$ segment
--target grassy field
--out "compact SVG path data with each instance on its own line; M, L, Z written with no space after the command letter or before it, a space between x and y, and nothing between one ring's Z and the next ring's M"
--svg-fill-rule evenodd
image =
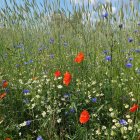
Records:
M3 7L0 8L0 140L140 140L140 111L139 109L140 103L140 24L139 1L136 3L132 1L127 5L123 3L117 3L116 9L113 8L113 3L109 2L103 3L94 3L94 6L90 3L75 3L71 2L71 8L66 0L49 1L45 0L39 4L37 0L29 1L25 0L21 3L15 0L5 0Z

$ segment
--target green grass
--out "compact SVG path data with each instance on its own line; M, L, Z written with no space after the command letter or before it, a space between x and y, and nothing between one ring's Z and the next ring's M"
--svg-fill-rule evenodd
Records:
M40 9L35 1L32 2L24 1L25 7L15 4L11 10L8 6L1 10L5 10L5 14L1 14L1 23L6 26L0 28L0 80L1 84L0 91L1 95L6 92L6 97L0 100L0 139L3 140L8 137L14 140L36 140L38 136L42 136L43 140L121 140L125 139L130 140L136 140L140 134L140 114L139 109L132 113L128 110L135 104L140 105L140 97L139 93L140 87L140 74L139 70L140 66L140 45L139 47L140 26L138 25L139 13L135 13L130 7L129 11L131 16L126 19L126 15L122 16L125 11L128 7L123 11L121 6L117 15L112 15L110 9L111 5L107 4L106 8L109 14L107 19L101 17L102 5L95 10L99 15L100 21L92 25L88 19L87 24L82 24L81 19L82 12L92 11L88 8L81 7L77 11L73 5L73 14L65 6L65 10L60 8L59 1L49 4L44 0L44 7ZM85 124L81 124L78 120L83 109L87 109L90 115L90 120ZM63 85L63 78L66 71L70 72L72 79L69 86ZM79 52L84 52L84 60L79 64L73 61ZM53 76L56 70L61 70L61 75L58 79ZM8 81L8 86L6 89L2 87L2 80ZM47 7L52 16L48 18L45 12ZM125 126L119 123L122 118L128 123ZM22 92L28 89L30 94L26 95ZM133 64L130 69L125 65L129 63ZM111 56L111 60L107 61L105 56ZM119 23L123 23L123 29L119 28ZM27 120L31 121L29 125L25 125ZM131 42L127 41L130 37L134 40ZM96 102L92 102L92 98L97 98ZM133 30L137 30L136 34ZM55 14L51 14L55 11ZM128 59L133 58L133 60Z

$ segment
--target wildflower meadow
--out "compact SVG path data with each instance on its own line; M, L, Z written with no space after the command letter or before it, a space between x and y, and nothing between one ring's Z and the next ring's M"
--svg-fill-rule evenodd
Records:
M140 0L20 0L0 0L0 140L140 140L140 48Z

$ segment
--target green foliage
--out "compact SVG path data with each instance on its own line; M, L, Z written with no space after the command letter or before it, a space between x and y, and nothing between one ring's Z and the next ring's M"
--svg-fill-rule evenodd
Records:
M90 6L78 5L73 5L71 12L64 1L65 7L61 8L60 0L50 3L45 0L40 5L34 0L30 1L24 0L21 5L11 0L9 6L6 0L5 1L6 8L1 8L0 15L0 78L1 86L3 80L9 81L6 89L0 86L0 139L10 138L13 140L33 140L40 136L45 140L121 140L125 139L130 140L136 140L140 132L140 114L139 109L132 113L129 109L135 104L139 105L140 99L139 93L140 87L140 62L139 58L140 52L139 39L140 33L140 26L138 25L139 16L139 12L135 12L135 6L131 3L131 8L122 6L118 7L118 13L114 15L111 2L105 5L99 4L99 6L90 9ZM78 120L83 109L87 109L90 115L90 120L85 124L81 124ZM65 86L63 82L64 75L66 71L70 72L72 79L69 86ZM84 60L80 63L74 62L75 58L79 52L84 52ZM57 70L61 70L61 75L58 79L53 75ZM96 17L92 22L90 15L94 10ZM127 125L119 124L122 119L126 120ZM107 17L102 15L105 9L108 13ZM8 94L2 99L1 97L4 92ZM126 11L130 13L129 17L125 13ZM121 28L119 21L124 24ZM25 95L25 90L29 92ZM132 37L132 43L130 40Z

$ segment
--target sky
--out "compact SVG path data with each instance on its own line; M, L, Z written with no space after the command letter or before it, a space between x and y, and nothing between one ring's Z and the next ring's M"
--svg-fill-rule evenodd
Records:
M103 3L105 4L107 2L111 2L112 4L113 10L115 10L119 8L122 2L127 3L129 3L131 1L133 0L39 0L35 0L37 2L40 9L42 8L40 4L41 2L43 5L43 1L47 1L51 3L58 1L60 1L60 7L64 9L66 12L68 9L71 13L73 8L72 7L71 1L72 1L74 5L76 5L77 8L79 6L77 5L82 5L83 1L86 6L88 3L88 1L90 1L90 5L94 6L95 8L98 2L99 3ZM23 1L28 1L30 2L34 0L7 0L6 1L8 2L6 3L10 6L13 5L9 2L11 1L16 1L17 4L23 4ZM0 6L0 8L4 8L5 6L4 2L5 0L1 0L0 1L1 1ZM137 1L139 0L134 0L133 1Z
M115 15L115 12L116 14L118 8L120 8L122 3L123 3L124 6L130 3L130 1L133 2L137 2L139 1L139 6L140 4L140 0L40 0L35 0L37 3L40 9L42 9L41 5L40 4L40 3L43 4L43 1L46 1L52 3L58 1L60 1L60 7L64 9L66 11L70 11L72 13L73 10L71 2L72 1L72 2L77 8L80 5L82 5L83 1L85 5L88 5L88 1L90 1L90 6L92 7L92 6L96 7L97 5L97 3L105 3L103 4L111 2L112 4L112 9ZM16 1L17 4L23 4L23 1L28 1L30 2L34 0L7 0L6 0L8 5L11 6L11 5L10 1ZM1 1L0 6L0 8L4 8L5 4L4 3L5 0L0 0ZM90 9L92 12L92 8ZM105 12L104 10L103 12ZM139 12L140 14L140 11Z
M96 5L98 2L103 3L107 2L111 2L114 7L118 7L116 6L119 5L123 2L122 1L125 3L128 3L130 0L60 0L61 7L65 8L65 2L66 4L70 10L71 8L71 6L70 1L71 1L76 5L80 4L84 1L85 4L89 2L88 1L90 1L90 2L92 5ZM0 8L3 8L4 6L4 2L5 0L0 0L1 1L0 6ZM24 0L13 0L15 1L19 4L23 3ZM43 3L44 0L36 0L37 3L40 4L38 3ZM14 1L12 0L6 0L8 4L11 5L10 2L10 1ZM46 0L50 2L56 1L58 0ZM28 0L30 2L33 0ZM139 1L137 0L132 0L135 1Z

